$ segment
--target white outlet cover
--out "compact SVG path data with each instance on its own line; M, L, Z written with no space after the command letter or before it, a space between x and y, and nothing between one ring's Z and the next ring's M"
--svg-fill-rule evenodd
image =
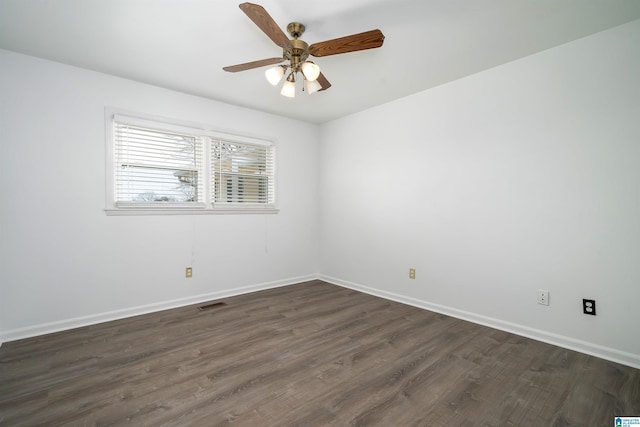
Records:
M545 305L549 305L549 291L547 290L543 290L539 289L537 292L537 300L538 304Z

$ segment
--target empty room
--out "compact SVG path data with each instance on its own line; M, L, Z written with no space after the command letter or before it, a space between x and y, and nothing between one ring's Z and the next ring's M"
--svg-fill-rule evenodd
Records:
M0 426L64 425L411 426L625 426L640 422L640 4L637 0L367 0L337 1L263 0L259 4L208 0L0 0L0 367Z

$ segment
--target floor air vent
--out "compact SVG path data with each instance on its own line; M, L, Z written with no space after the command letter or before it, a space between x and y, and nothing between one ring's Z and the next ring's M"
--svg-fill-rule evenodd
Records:
M197 307L199 311L203 311L210 310L215 308L219 308L227 305L227 303L223 302L217 302L213 303L207 304Z

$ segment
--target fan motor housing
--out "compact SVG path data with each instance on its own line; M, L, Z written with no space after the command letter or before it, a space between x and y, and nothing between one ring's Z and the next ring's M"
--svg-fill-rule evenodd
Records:
M291 67L295 69L307 59L309 55L308 50L308 44L302 40L295 38L291 40L291 47L283 48L283 57L291 62Z

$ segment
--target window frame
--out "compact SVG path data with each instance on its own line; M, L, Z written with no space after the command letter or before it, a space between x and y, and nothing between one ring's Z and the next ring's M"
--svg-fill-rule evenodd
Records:
M106 181L106 195L105 214L110 215L172 215L258 213L270 214L279 212L277 201L277 142L272 138L219 129L208 125L171 119L107 107L105 111ZM203 139L202 145L204 200L196 202L125 202L116 200L116 171L118 163L116 156L115 126L116 122L145 127L156 130L194 134ZM221 140L259 146L271 147L271 173L267 178L271 192L270 202L262 203L214 202L214 171L211 159L214 142Z

